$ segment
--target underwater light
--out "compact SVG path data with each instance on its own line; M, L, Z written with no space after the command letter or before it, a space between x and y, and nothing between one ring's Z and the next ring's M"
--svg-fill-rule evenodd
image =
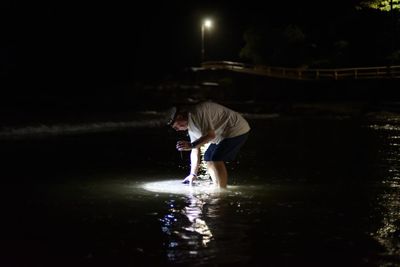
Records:
M168 180L143 183L142 188L148 191L153 192L161 193L184 194L184 195L191 194L221 192L221 189L215 187L208 182L197 182L192 185L184 184L183 185L182 180L174 179L176 180Z

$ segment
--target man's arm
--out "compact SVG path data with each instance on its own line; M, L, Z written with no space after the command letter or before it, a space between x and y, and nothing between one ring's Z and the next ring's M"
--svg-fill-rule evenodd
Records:
M191 143L191 147L194 148L199 148L203 145L214 139L216 136L215 132L214 130L210 130L206 135L204 135L197 140Z
M204 135L195 141L191 143L187 141L178 141L176 148L180 151L187 151L200 148L203 145L214 139L216 136L215 132L214 130L210 130L206 135Z
M188 183L192 184L193 180L197 177L197 174L200 162L200 148L202 145L207 143L215 138L215 132L211 130L208 134L203 136L197 140L191 143L186 141L179 141L177 145L177 149L181 151L184 150L191 150L190 158L191 160L191 164L190 173L183 181L183 183Z
M190 158L191 162L190 174L182 181L185 183L187 182L191 184L193 181L197 176L197 174L200 162L200 149L198 149L196 148L191 150Z

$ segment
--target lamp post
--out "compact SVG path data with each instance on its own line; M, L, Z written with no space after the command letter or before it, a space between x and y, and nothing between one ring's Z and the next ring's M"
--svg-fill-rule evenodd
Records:
M205 58L205 47L204 43L205 35L205 31L206 27L208 29L212 27L212 21L209 19L207 19L203 21L201 25L201 62L204 62Z

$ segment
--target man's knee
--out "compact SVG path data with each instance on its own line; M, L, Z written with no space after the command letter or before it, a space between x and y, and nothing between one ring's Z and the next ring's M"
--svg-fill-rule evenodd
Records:
M222 164L223 166L224 162L222 161L206 161L207 166L210 167L214 167L218 166Z

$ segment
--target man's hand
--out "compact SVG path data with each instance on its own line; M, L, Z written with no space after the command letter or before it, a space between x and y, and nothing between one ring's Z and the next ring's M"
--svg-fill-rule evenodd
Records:
M191 174L187 176L187 177L181 182L185 184L189 184L191 185L193 184L193 180L197 179L196 178L196 175L195 174Z
M176 146L177 150L182 151L188 151L192 149L192 146L190 142L186 141L178 141Z

